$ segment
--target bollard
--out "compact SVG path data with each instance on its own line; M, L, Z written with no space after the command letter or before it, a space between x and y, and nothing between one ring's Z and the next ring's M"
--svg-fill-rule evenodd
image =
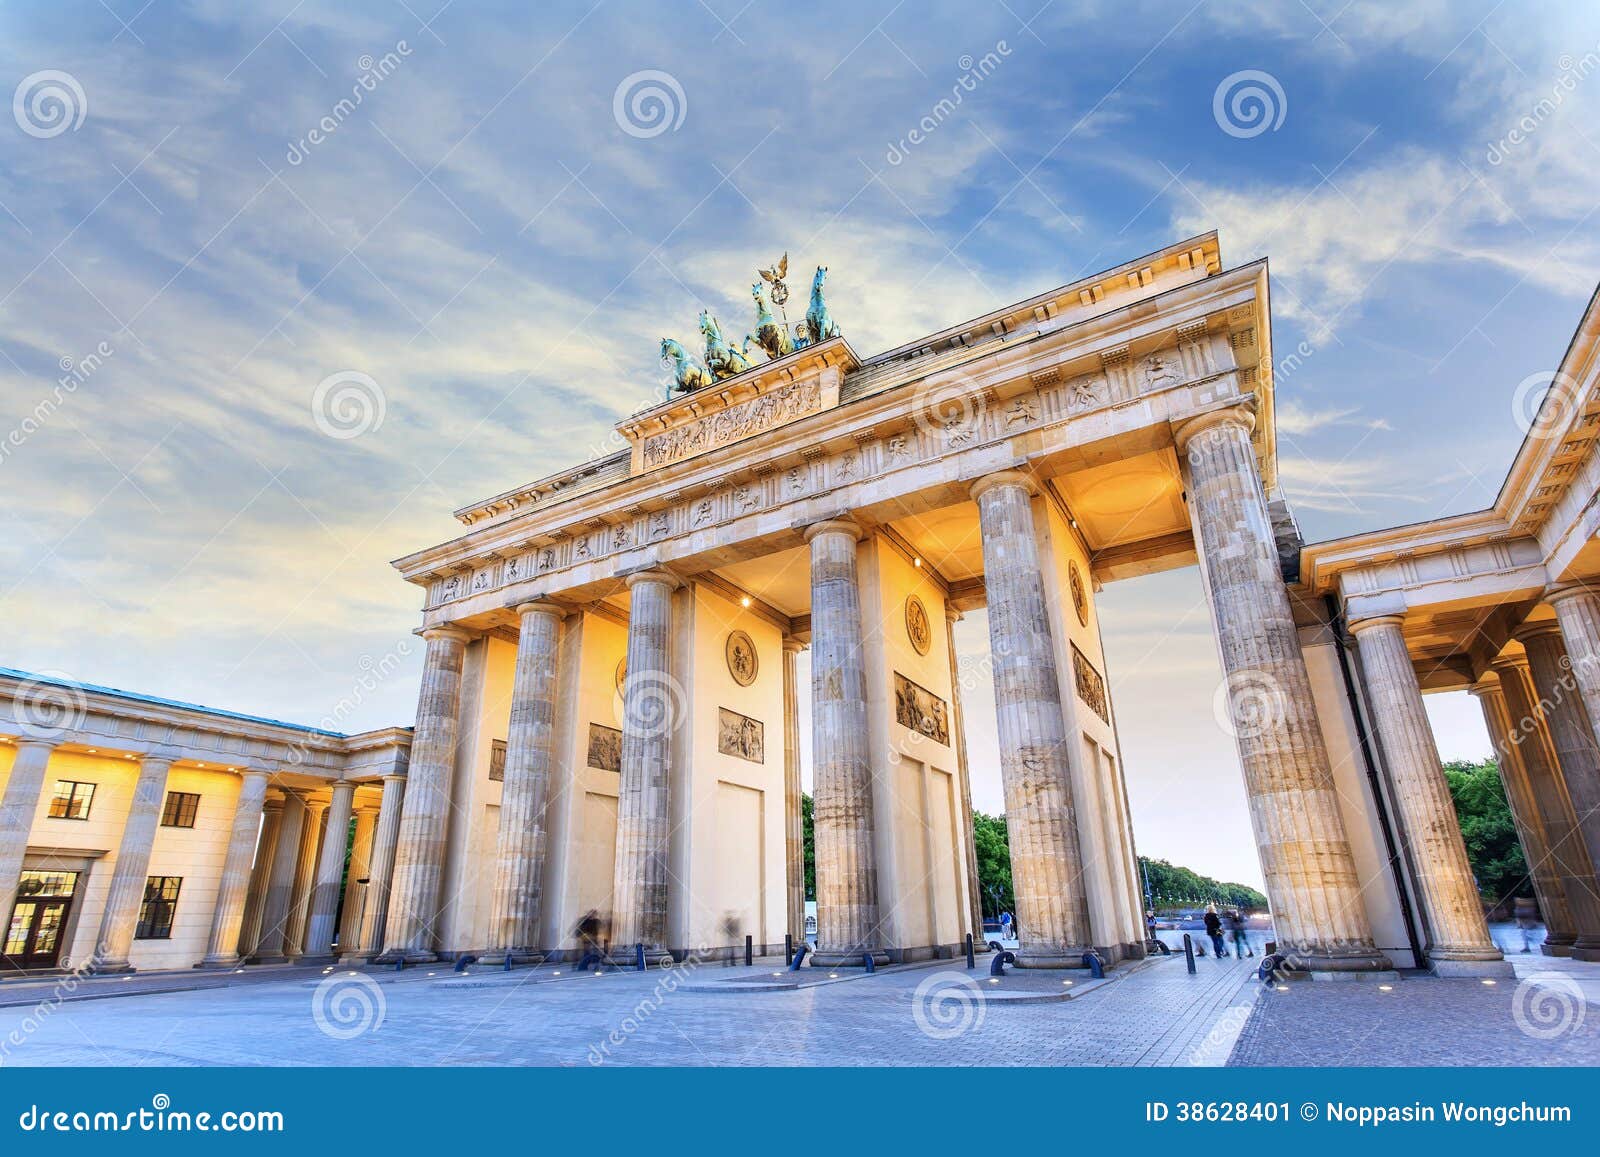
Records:
M1277 970L1285 964L1286 958L1282 955L1275 952L1266 956L1262 961L1257 970L1257 976L1263 983L1272 984L1277 978Z
M751 967L753 964L753 940L751 935L746 935L745 940L745 947L744 954L746 967Z
M788 970L792 972L796 972L800 970L803 960L809 949L809 945L803 940L794 954Z
M507 950L504 957L503 964L503 971L510 972L513 968L513 953L509 950Z
M1193 941L1189 933L1184 933L1183 939L1187 970L1189 974L1195 974L1196 970Z
M875 972L875 965L871 951L864 953L864 968L866 973L870 974Z
M974 938L970 931L965 938L966 967L969 971L975 969L975 957Z
M641 942L636 945L635 963L636 971L643 972L647 970L647 964L644 946Z
M394 971L399 972L403 971L405 964L403 957L397 958L394 964Z
M1102 960L1095 951L1091 950L1085 952L1082 957L1082 964L1090 969L1092 978L1103 979L1105 975Z
M991 962L990 977L1005 976L1005 964L1015 964L1016 957L1014 952L1002 949L997 951Z
M792 933L785 933L785 946L784 959L787 961L792 960L794 951Z

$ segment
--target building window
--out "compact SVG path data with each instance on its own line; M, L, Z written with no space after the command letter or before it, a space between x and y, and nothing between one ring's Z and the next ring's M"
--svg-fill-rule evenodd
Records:
M135 935L135 939L170 939L177 900L183 878L167 876L150 876L147 880Z
M502 740L492 740L491 761L489 772L489 780L503 782L504 778L507 749L507 742Z
M161 825L167 827L194 828L200 795L196 793L169 791L166 796Z
M88 820L97 784L72 781L57 781L48 814L49 818L81 820Z

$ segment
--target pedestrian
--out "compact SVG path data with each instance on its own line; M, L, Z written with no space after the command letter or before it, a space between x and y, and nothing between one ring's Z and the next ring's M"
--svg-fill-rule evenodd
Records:
M1204 924L1206 933L1212 943L1215 955L1219 960L1227 955L1223 940L1221 919L1214 903L1208 903L1204 917Z
M1514 900L1514 911L1515 923L1521 933L1523 945L1521 952L1527 954L1532 952L1532 933L1537 924L1537 909L1534 901L1529 898L1519 897Z
M1235 956L1240 959L1255 955L1248 941L1245 916L1236 908L1232 908L1227 912L1226 925L1230 932Z
M601 922L598 911L591 908L580 920L575 930L575 934L581 955L576 971L587 971L591 964L600 972L603 958L600 948Z
M1147 939L1152 940L1158 939L1157 934L1157 921L1153 910L1147 910L1145 914L1145 920L1147 931Z

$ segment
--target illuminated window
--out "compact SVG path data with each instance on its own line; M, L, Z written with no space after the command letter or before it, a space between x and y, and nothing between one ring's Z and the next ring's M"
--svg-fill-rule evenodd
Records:
M97 784L72 781L57 781L48 814L49 818L80 820L88 820Z
M182 881L181 877L161 876L150 876L147 880L135 935L135 939L170 939L177 901Z

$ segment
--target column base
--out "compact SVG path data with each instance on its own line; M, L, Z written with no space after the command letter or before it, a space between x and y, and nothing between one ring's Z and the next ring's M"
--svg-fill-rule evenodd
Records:
M1594 947L1574 946L1568 954L1571 959L1582 962L1600 962L1600 947Z
M1547 932L1547 936L1540 949L1541 953L1548 956L1563 957L1570 956L1577 938L1574 933L1565 933L1551 934Z
M1454 960L1450 959L1438 959L1430 955L1430 970L1433 975L1443 978L1469 977L1476 978L1509 978L1515 976L1515 970L1511 963L1503 959Z
M327 965L337 963L337 956L330 951L326 953L308 954L295 958L294 963L301 965Z
M478 964L484 966L503 966L509 953L513 964L544 963L550 959L552 953L525 947L509 949L488 949L478 955Z
M286 954L274 954L267 956L261 956L250 958L249 963L260 965L283 965L295 963L297 958Z
M806 960L811 966L832 968L847 967L865 967L864 960L870 954L875 967L887 965L889 961L889 954L885 949L863 950L854 952L831 950L819 950L810 954Z
M1280 944L1275 950L1285 956L1287 969L1294 971L1321 974L1347 974L1358 978L1381 974L1387 979L1393 979L1397 974L1391 961L1379 951L1348 955L1341 955L1300 952Z
M126 961L103 961L94 963L88 971L92 975L98 976L103 975L115 975L136 973L137 969Z
M214 957L207 957L193 966L197 969L208 970L231 970L242 966L245 962L243 957L235 955L231 958Z
M1291 972L1287 975L1292 979L1306 978L1314 982L1365 983L1393 983L1402 980L1399 972L1391 968L1359 971L1314 969L1302 972Z
M1024 946L1016 950L1016 967L1027 969L1082 969L1087 967L1083 960L1084 954L1093 951L1106 963L1112 963L1108 953L1092 946L1068 948L1050 947L1031 948Z
M404 950L386 950L371 958L371 963L375 965L391 965L402 962L406 964L425 964L438 962L439 958L436 953L422 949L406 949Z
M614 949L603 955L604 963L617 969L632 969L637 967L637 948L630 948L625 951ZM644 950L646 967L668 968L678 957L671 951L665 948L646 946Z

